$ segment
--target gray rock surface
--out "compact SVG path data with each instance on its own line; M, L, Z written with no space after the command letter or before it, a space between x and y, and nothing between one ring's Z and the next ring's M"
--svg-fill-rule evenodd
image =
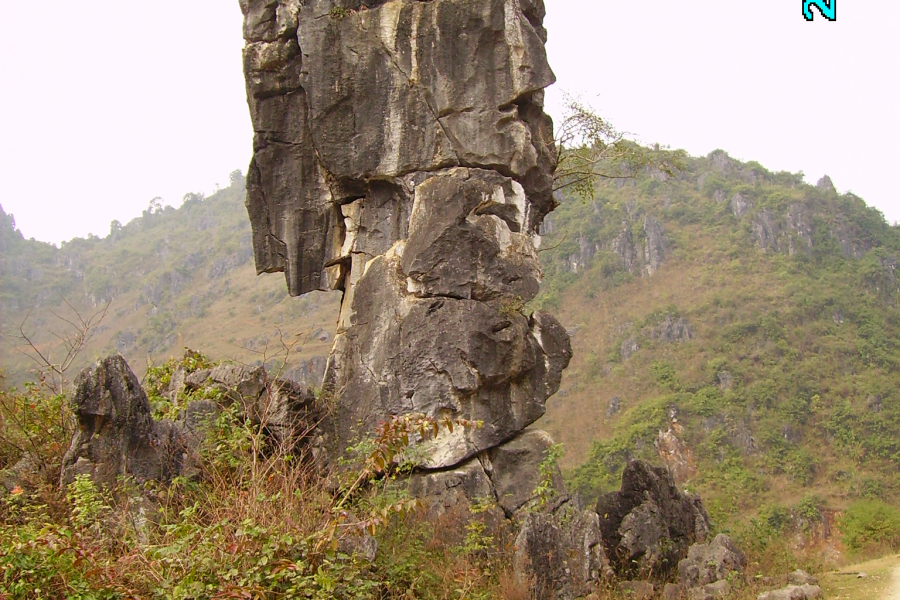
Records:
M692 340L695 336L689 322L685 317L675 316L667 314L658 324L650 329L650 336L652 340L664 343L675 342L686 342Z
M663 589L661 596L662 600L682 600L685 596L685 591L680 584L666 583Z
M731 199L731 206L734 216L739 219L753 206L750 200L739 193L735 193Z
M727 581L732 574L742 575L746 566L746 559L744 554L732 541L729 537L723 534L718 534L709 544L695 544L690 547L686 558L682 559L678 564L679 583L688 589L701 587L721 581Z
M834 192L836 191L833 183L831 179L828 175L824 175L817 181L816 187L820 190L828 192Z
M301 438L312 428L319 416L316 407L316 399L310 387L290 380L271 378L265 368L224 364L208 370L204 369L187 375L176 373L172 382L183 382L183 390L194 391L205 388L221 392L225 405L236 402L251 422L264 428L273 441L284 443ZM171 384L169 395L174 395L181 392Z
M539 430L527 430L512 440L489 451L487 455L489 457L491 477L499 504L508 516L512 516L522 508L533 505L536 500L536 490L542 483L541 465L548 457L553 441L547 433ZM553 490L565 490L560 470L555 463L546 465Z
M543 414L546 399L555 392L572 352L564 329L548 314L525 315L522 307L537 294L541 273L537 253L540 225L555 205L551 192L556 159L551 122L542 109L543 89L555 81L544 51L543 4L540 0L402 0L340 3L335 0L244 0L245 70L249 106L255 131L254 156L249 172L247 200L258 272L284 271L291 295L336 288L344 292L341 314L325 378L337 402L322 431L333 456L390 416L412 413L484 421L483 429L460 428L423 444L421 467L446 470L511 439Z
M645 216L644 229L646 240L644 252L645 254L645 271L649 276L656 272L666 256L669 243L661 223L649 215Z
M612 241L611 250L620 257L622 267L627 271L633 273L638 270L638 266L640 263L637 250L631 228L630 224L627 220L622 222L622 228L621 233Z
M780 227L775 218L770 210L766 208L761 211L752 219L751 226L752 233L759 248L765 251L771 250L775 252L779 251L779 239L781 231Z
M794 203L789 206L786 218L786 230L789 234L788 243L788 251L789 255L793 255L799 252L806 254L810 254L813 247L813 231L811 218L805 206L799 203Z
M409 478L408 488L411 495L420 499L428 511L429 520L433 521L455 510L463 509L467 514L473 506L485 506L498 503L493 484L479 459L474 458L453 468L441 471L430 471L415 473ZM500 516L504 516L501 509Z
M253 226L256 260L259 271L285 271L291 293L344 287L342 268L332 270L346 232L339 206L360 198L368 199L395 187L404 176L455 166L481 166L515 178L523 185L534 209L526 225L533 232L554 203L550 191L555 158L552 146L552 124L542 110L542 89L555 82L543 47L543 3L512 0L455 0L368 2L347 7L333 0L243 0L245 48L244 64L251 115L255 132L254 157L248 176L248 208Z
M713 600L728 596L731 591L731 584L726 580L719 580L719 581L694 588L689 589L686 597L690 600Z
M15 490L30 491L35 489L39 484L45 480L46 474L46 470L42 465L40 460L33 454L27 453L7 469L0 470L0 498L6 493L11 493Z
M758 595L757 600L816 600L824 597L824 594L820 587L813 585L805 584L801 586L793 585L776 590L762 593Z
M687 554L691 545L705 540L709 533L709 519L698 497L682 494L677 488L671 474L664 468L652 466L642 461L628 463L623 473L621 490L600 496L595 510L600 517L603 542L613 567L620 576L651 575L664 579Z
M631 336L622 341L620 349L620 355L623 362L627 360L634 354L640 350L640 347L635 336Z
M567 501L554 510L526 514L523 519L515 543L514 572L521 583L531 585L535 598L569 600L585 596L602 579L612 576L602 542L598 515L592 511L582 510L575 502Z
M97 485L114 486L120 476L133 477L138 484L151 480L167 481L179 472L182 459L177 432L172 423L158 423L153 420L148 399L138 380L121 355L114 355L83 371L75 381L76 391L71 401L73 411L77 420L77 431L63 460L60 481L63 486L69 484L79 475L88 475Z
M800 569L798 569L788 574L787 579L790 584L799 586L806 585L818 585L818 580L808 573Z
M221 391L221 404L210 400L189 401L177 420L153 420L150 402L122 355L113 355L86 369L76 379L72 406L77 422L77 429L63 460L60 479L61 486L69 485L78 475L88 475L98 485L112 488L120 477L131 477L139 484L150 481L169 482L175 476L196 476L199 472L199 447L210 426L225 405L237 403L248 420L262 426L271 445L299 442L317 418L314 396L306 386L283 380L271 380L264 369L225 365L189 373L175 371L164 393L173 401L178 401L178 395L204 388Z

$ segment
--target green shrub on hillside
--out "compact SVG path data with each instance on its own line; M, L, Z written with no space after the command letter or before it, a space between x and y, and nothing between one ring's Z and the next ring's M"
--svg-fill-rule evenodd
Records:
M842 540L850 551L858 552L873 549L895 548L900 546L900 512L897 508L877 499L858 500L849 506L842 514L839 524Z

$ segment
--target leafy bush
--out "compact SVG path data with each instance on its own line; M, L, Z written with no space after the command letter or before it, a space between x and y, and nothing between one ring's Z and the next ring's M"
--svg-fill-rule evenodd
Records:
M40 384L28 383L22 391L0 389L0 470L10 467L21 458L27 456L37 461L48 480L55 480L69 439L73 432L73 418L65 396L51 393L48 388ZM0 375L0 387L5 382Z
M900 545L900 511L880 500L867 499L858 501L850 505L840 518L839 527L843 543L852 551L857 552L879 548L889 547L894 548Z
M103 600L137 598L204 600L274 597L359 600L371 598L449 597L495 598L500 576L508 570L508 548L477 520L454 528L467 533L455 541L419 512L419 502L410 499L395 475L406 469L413 454L409 439L428 439L444 428L479 427L480 423L408 415L385 422L330 479L323 478L305 459L278 448L261 453L261 426L246 421L235 406L223 410L200 449L201 473L197 479L176 479L170 486L136 485L123 480L115 490L99 490L87 476L80 476L62 493L53 485L27 490L18 489L0 500L0 598ZM49 397L37 385L21 393L5 392L4 399L39 406L24 429L7 418L0 422L0 435L44 452L45 420L52 422L65 399ZM177 367L192 371L213 364L195 352L153 370L149 391L159 396ZM380 549L375 561L370 563L353 550L362 535L374 535ZM478 505L476 511L497 509Z

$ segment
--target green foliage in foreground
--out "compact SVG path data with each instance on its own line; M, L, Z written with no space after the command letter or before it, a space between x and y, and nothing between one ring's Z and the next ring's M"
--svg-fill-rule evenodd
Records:
M414 415L386 422L365 445L366 452L345 461L345 469L326 482L299 456L266 445L262 426L243 420L235 404L224 406L201 449L202 473L197 479L178 479L168 486L121 481L115 490L98 489L87 476L78 477L63 493L56 488L62 447L43 444L40 426L19 431L9 419L0 420L0 440L23 440L48 468L5 493L0 487L0 598L21 600L162 598L180 600L207 600L231 598L291 598L360 600L374 598L496 598L498 585L508 568L507 550L481 526L466 534L461 522L428 522L394 476L413 433L425 439L447 426L478 427L478 423L437 421ZM160 392L174 368L207 368L214 363L189 350L184 359L154 369L150 388ZM68 407L34 385L24 392L2 391L2 396L56 409ZM368 535L373 535L380 549L374 562L367 561L359 551ZM50 424L59 415L39 409L35 414ZM0 471L3 482L10 473Z

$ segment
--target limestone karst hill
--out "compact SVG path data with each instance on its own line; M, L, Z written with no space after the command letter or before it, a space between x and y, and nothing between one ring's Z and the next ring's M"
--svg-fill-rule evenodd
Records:
M619 471L630 457L640 456L667 463L681 482L702 494L716 523L741 522L761 510L776 526L830 522L830 515L866 497L890 501L896 497L900 399L897 395L898 285L896 275L899 232L854 194L838 194L827 176L811 187L797 174L769 172L757 163L741 163L718 150L705 158L692 159L678 178L652 174L599 189L593 201L566 200L545 224L542 259L546 275L536 304L553 308L572 335L574 357L558 394L550 401L544 427L568 447L564 461L575 487L588 497L617 485ZM802 506L811 509L805 523Z
M879 213L851 194L837 194L827 179L812 187L795 174L771 173L756 163L741 163L719 152L691 160L677 179L653 173L598 188L593 201L566 196L544 225L540 253L545 276L536 303L555 312L572 337L574 355L557 394L550 398L542 426L566 447L563 468L587 500L618 486L623 465L634 456L668 461L683 484L702 494L716 523L738 522L761 511L776 523L793 520L799 506L814 505L813 518L824 518L865 498L894 499L900 425L896 342L898 338L896 261L900 237ZM0 227L0 319L4 333L15 333L23 320L42 346L53 340L44 330L60 331L50 309L65 315L64 299L86 314L111 301L109 312L76 368L118 349L141 374L149 356L158 362L188 346L253 364L279 348L277 326L299 342L296 369L321 375L336 324L338 300L322 292L290 300L280 275L254 275L242 180L206 199L190 195L180 209L154 210L101 238L70 241L59 248L23 238L6 214ZM0 363L13 383L27 379L32 364L5 338Z
M4 332L0 360L3 370L14 384L26 380L35 363L18 351L27 347L19 337L19 326L42 348L50 350L52 359L61 360L64 350L55 335L71 330L57 315L73 321L73 308L86 317L102 310L109 302L109 311L71 372L71 379L89 362L120 351L141 375L150 360L158 364L170 356L181 356L182 346L201 344L208 353L249 364L280 363L284 352L279 330L284 331L286 344L296 344L285 372L297 378L320 379L334 333L337 298L316 292L291 303L278 276L257 278L253 263L249 224L245 207L244 178L237 172L232 174L232 185L209 197L187 193L179 209L153 204L143 215L124 225L114 222L107 237L70 240L59 247L23 238L10 214L0 217L0 331Z

